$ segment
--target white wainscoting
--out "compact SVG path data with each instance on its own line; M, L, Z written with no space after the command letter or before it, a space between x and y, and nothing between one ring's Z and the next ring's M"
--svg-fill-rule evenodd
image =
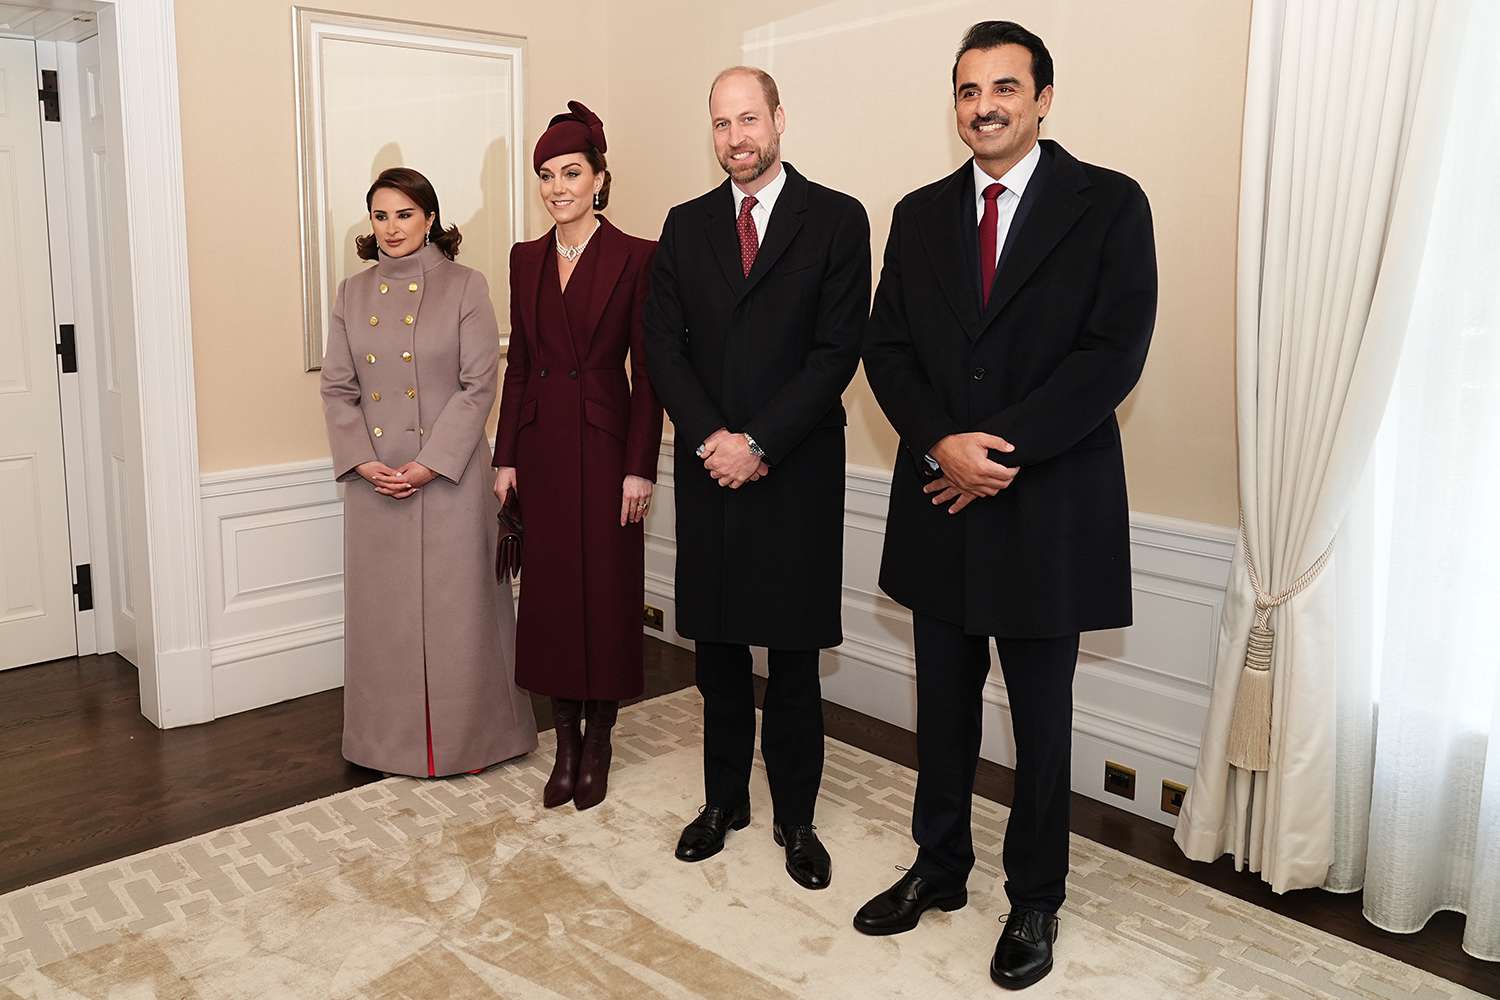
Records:
M1234 544L1231 529L1136 513L1131 519L1136 624L1129 630L1085 634L1075 690L1074 790L1158 821L1174 821L1159 809L1162 779L1190 783L1208 703L1216 636ZM216 717L339 686L342 680L342 499L328 460L207 475L202 484L208 611ZM879 592L877 579L889 489L888 471L851 465L847 473L845 517L844 644L824 657L824 695L830 700L910 730L915 724L915 681L909 613ZM675 547L671 443L663 445L656 498L647 527L646 601L664 611L665 631L645 633L691 647L676 635L673 590ZM1005 690L997 668L986 690L984 757L1005 764L1014 763ZM1106 758L1137 770L1135 801L1102 791Z
M341 488L334 482L329 459L206 475L202 481L207 609L212 666L214 715L218 717L341 686L343 660L343 506Z

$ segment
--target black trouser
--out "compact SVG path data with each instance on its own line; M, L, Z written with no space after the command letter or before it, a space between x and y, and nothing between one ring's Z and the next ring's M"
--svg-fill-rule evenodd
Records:
M1002 848L1010 903L1056 913L1063 902L1068 869L1072 712L1072 686L1080 638L1078 634L1040 639L994 638L1006 687L1016 747L1015 794ZM975 861L971 828L971 802L981 740L982 692L989 669L988 636L966 635L960 626L914 614L914 634L917 666L919 774L913 816L913 835L920 849L913 871L931 880L964 883Z
M823 722L817 650L788 651L769 649L769 675L763 706L762 749L777 822L783 825L811 824L823 766ZM707 805L730 808L748 800L756 725L751 652L746 645L697 642L696 681L704 700L704 773Z

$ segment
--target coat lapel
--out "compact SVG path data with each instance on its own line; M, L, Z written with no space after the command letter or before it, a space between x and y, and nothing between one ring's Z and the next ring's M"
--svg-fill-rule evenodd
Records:
M763 235L751 272L738 290L736 305L754 288L775 265L788 248L803 225L803 218L807 205L808 182L788 164L783 163L783 168L787 173L787 179L773 210L767 232ZM736 250L738 247L738 239L736 230Z
M740 262L737 233L735 228L734 201L730 188L730 181L726 178L709 201L709 209L705 216L706 238L729 286L738 294L745 281Z
M975 339L979 332L979 279L977 249L977 223L974 219L972 168L967 160L934 194L930 211L925 214L921 232L922 240L931 259L940 284L968 339Z
M541 278L546 254L554 238L554 231L550 230L539 239L521 244L521 251L516 256L519 272L515 286L521 293L519 303L525 328L524 334L528 337L527 348L532 357L538 357L540 348L537 326L538 303L541 290Z
M588 296L584 329L576 331L581 356L586 357L607 305L628 263L628 249L618 230L606 219L600 216L600 229L589 249L599 254L593 262L593 272Z
M1015 220L1020 229L1009 236L987 307L978 324L980 334L991 325L1018 291L1089 207L1090 201L1078 193L1089 186L1087 175L1073 157L1051 140L1044 140L1043 156L1026 195L1031 204L1023 207L1024 217Z

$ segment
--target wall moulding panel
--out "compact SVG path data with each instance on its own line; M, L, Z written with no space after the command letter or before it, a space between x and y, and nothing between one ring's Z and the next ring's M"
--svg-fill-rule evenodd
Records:
M1230 529L1136 513L1131 517L1136 623L1132 629L1085 634L1075 687L1074 789L1159 822L1173 822L1158 806L1161 780L1190 782L1209 700L1213 657L1235 537ZM204 537L210 539L207 580L216 715L223 715L336 686L342 681L342 499L328 460L210 475L203 479ZM829 700L911 730L915 724L915 671L909 613L880 593L877 581L890 479L884 470L850 465L845 490L844 644L823 657L823 692ZM675 538L672 444L663 447L655 499L646 532L646 601L664 611L664 630L644 633L691 648L676 632L674 600ZM1006 693L997 667L986 688L984 757L1003 764L1014 764ZM1137 800L1127 800L1102 792L1105 757L1137 769Z

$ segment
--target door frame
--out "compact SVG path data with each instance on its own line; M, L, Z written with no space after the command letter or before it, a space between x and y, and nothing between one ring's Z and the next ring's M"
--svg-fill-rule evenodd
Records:
M122 152L111 161L124 200L112 209L127 229L128 261L106 247L88 247L94 265L113 268L112 287L121 300L112 309L112 322L133 326L136 413L126 415L140 426L125 428L128 459L139 472L130 487L138 502L124 531L145 539L145 569L131 595L136 617L141 713L156 726L166 728L211 721L214 717L205 595L195 389L175 25L174 0L92 0L96 11L104 84L115 89L117 114L110 123L112 146ZM104 487L90 479L90 492ZM93 539L95 553L106 546Z

